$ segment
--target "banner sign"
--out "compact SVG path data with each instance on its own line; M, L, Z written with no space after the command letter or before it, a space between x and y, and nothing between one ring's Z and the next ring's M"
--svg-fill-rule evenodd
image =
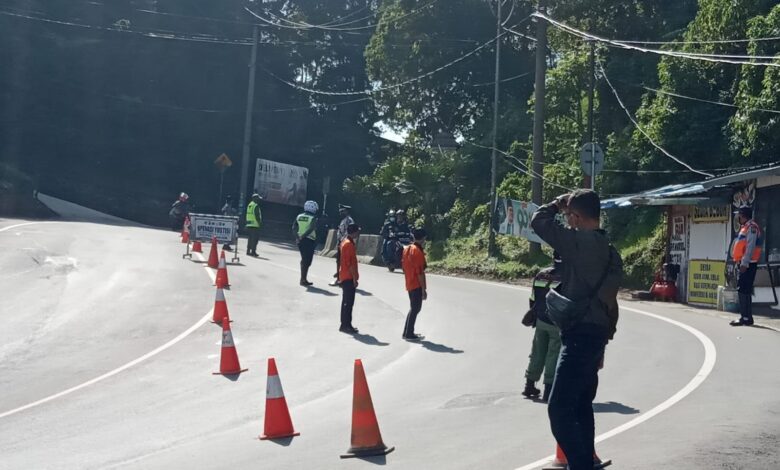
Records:
M211 241L212 237L216 236L219 243L226 244L230 244L235 243L238 237L238 227L239 221L238 217L206 214L200 214L190 213L190 239L205 242Z
M692 219L694 223L705 223L728 222L730 213L729 206L694 206Z
M725 279L726 261L700 260L691 260L689 264L688 275L688 303L711 305L717 305L717 295L718 287L726 285Z
M265 201L294 206L303 206L306 200L307 192L308 168L295 166L263 159L257 159L254 186L255 192L261 195Z
M500 234L517 236L525 238L532 242L545 243L535 233L530 226L531 217L538 208L538 206L532 203L512 200L504 198L497 199L496 212L496 232Z

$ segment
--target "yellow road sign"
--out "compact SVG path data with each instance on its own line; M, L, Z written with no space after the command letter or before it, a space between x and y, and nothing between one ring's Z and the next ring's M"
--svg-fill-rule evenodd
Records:
M219 167L224 169L229 167L233 164L231 159L225 154L223 153L215 160L214 164Z

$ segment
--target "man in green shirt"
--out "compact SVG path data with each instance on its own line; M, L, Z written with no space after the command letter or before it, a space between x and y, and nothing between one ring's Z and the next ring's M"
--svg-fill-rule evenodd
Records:
M262 220L262 216L259 204L262 198L258 193L253 194L250 202L247 206L246 215L246 229L248 234L247 255L249 256L258 257L256 250L259 239L259 231Z

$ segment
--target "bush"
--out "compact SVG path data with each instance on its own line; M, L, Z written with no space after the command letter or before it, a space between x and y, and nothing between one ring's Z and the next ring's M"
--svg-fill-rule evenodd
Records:
M621 255L624 265L624 278L622 287L634 289L648 289L653 281L655 273L662 262L665 252L665 237L666 233L665 226L662 222L661 224L657 225L650 235L644 238L639 239L632 245L625 248L621 251Z

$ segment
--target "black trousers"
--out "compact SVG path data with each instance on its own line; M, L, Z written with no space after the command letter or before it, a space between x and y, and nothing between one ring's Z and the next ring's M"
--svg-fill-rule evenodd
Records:
M356 287L353 280L345 280L340 283L342 290L341 319L341 327L352 327L352 314L356 292Z
M415 333L415 325L417 317L421 310L423 302L423 288L419 288L408 292L410 303L410 309L408 313L403 333L403 336L412 337Z
M301 240L298 244L299 251L301 256L301 267L307 269L311 266L316 246L316 241L311 239L307 237Z
M259 240L259 227L247 227L248 236L247 253L250 254L256 254L257 245Z
M752 310L752 301L753 287L757 270L757 263L750 263L747 269L744 273L739 273L737 285L741 318L744 321L753 321Z
M593 466L595 428L592 404L598 388L598 367L604 355L606 339L584 335L565 335L561 336L562 344L548 407L548 414L553 434L568 460L570 470L592 470Z

